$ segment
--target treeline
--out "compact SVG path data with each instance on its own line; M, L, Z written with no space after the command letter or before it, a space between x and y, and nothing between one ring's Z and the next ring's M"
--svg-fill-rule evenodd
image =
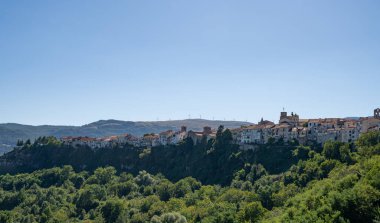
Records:
M304 146L297 146L291 151L293 159L298 161L282 172L273 173L257 162L245 163L233 173L229 185L221 186L216 184L208 185L193 177L189 177L173 181L169 180L161 174L153 174L143 171L133 174L123 171L118 171L113 167L103 167L90 171L76 171L70 166L66 166L40 170L30 173L0 175L0 222L108 222L145 222L164 223L201 222L208 223L267 222L380 222L380 132L372 132L361 136L355 145L328 141L320 151ZM230 156L239 156L233 145L229 145L229 132L219 135L206 152L216 158L223 153L219 150L230 148ZM152 153L146 151L140 158Z

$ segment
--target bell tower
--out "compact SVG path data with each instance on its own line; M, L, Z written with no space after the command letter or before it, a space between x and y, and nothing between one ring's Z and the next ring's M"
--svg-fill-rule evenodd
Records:
M280 115L280 120L286 118L287 116L287 112L281 112Z
M380 119L380 108L378 108L374 110L374 118L379 119Z

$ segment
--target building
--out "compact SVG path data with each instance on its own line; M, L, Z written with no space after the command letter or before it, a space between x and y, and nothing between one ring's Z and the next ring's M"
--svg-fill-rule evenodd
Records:
M272 128L272 137L277 140L283 139L286 142L290 141L291 137L292 125L286 122L284 122Z
M140 143L140 147L152 147L160 145L160 139L158 134L145 134L141 139Z
M262 139L261 143L266 143L272 138L274 138L274 130L273 130L276 125L269 124L267 125L261 126L262 130Z
M163 132L159 133L159 141L161 145L165 145L169 144L170 140L170 139L174 133L172 130L170 130Z
M343 128L341 132L341 141L344 142L353 142L359 138L360 132L356 127L346 127L348 128Z
M231 129L231 130L233 141L236 144L240 144L241 142L241 138L242 134L241 134L243 130L244 126L243 126L240 128Z
M374 118L379 119L380 119L380 108L378 108L374 110Z
M178 144L179 142L184 140L187 136L187 127L185 126L181 126L181 130L176 132L172 135L171 144Z
M117 142L121 144L128 144L134 146L138 146L139 144L139 138L134 136L130 134L125 134L117 137Z
M252 125L242 128L241 127L240 135L240 139L239 143L243 144L260 143L261 143L262 137L262 129L257 125Z
M279 124L283 124L286 123L292 126L298 126L299 124L299 116L296 114L292 112L288 117L287 112L281 112L280 117Z
M61 142L65 145L69 145L75 147L89 146L91 148L96 148L100 145L98 145L98 140L95 138L84 136L86 137L74 137L68 136L70 137L65 137L61 138Z
M262 117L261 119L258 123L259 126L274 125L274 123L270 121L266 120L265 121Z
M369 131L369 129L372 129L377 127L380 126L380 119L372 117L368 117L366 118L362 118L360 119L361 125L361 132L364 133Z
M190 131L187 133L187 137L191 138L192 139L194 144L198 144L199 143L203 140L205 140L207 141L211 139L216 137L216 135L215 131L212 131L211 127L205 126L202 132Z
M166 145L173 144L171 145L177 144L181 141L185 139L187 136L187 130L186 126L182 126L180 131L176 131L170 130L163 132L159 133L159 139L160 145Z
M371 117L360 118L361 130L361 132L367 132L371 130L371 131L379 127L380 127L380 108L376 108L378 109L374 109L374 115L375 116Z

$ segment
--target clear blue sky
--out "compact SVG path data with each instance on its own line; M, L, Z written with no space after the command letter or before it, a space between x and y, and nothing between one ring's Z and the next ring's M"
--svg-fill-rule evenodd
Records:
M371 115L374 108L380 106L380 0L371 0L266 1L174 0L170 1L140 0L101 1L93 0L38 1L4 1L0 2L0 123L13 122L28 124L54 124L79 125L102 119L139 120L154 120L183 119L189 116L216 119L258 121L261 117L277 121L282 108L297 112L301 118L361 116Z

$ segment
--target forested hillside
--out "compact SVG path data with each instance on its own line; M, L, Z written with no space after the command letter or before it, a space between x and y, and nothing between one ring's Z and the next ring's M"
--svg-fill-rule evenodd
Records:
M328 142L322 148L301 146L296 144L286 145L280 142L259 148L255 151L239 151L237 146L230 143L230 131L219 131L216 139L194 146L189 140L174 148L159 147L148 150L136 150L126 147L115 146L109 153L103 150L90 152L87 148L66 148L53 138L42 138L34 145L27 143L20 149L2 157L2 171L17 170L18 174L5 174L0 176L0 222L171 222L294 222L380 222L380 132L372 132L362 135L355 144ZM69 149L77 151L67 155ZM77 158L72 163L66 163L71 159ZM37 170L37 169L58 166L53 168ZM27 173L29 168L36 171ZM47 156L45 160L37 160Z
M270 173L279 173L284 171L297 161L297 158L292 155L292 150L298 146L296 142L288 144L280 142L257 146L255 151L250 150L244 151L239 149L239 146L231 143L232 138L230 130L223 131L223 128L219 128L217 140L205 140L195 146L190 138L177 145L153 147L154 148L135 148L127 144L119 144L115 143L111 148L92 149L86 146L80 147L72 147L64 145L54 137L42 137L38 139L33 143L29 141L25 142L22 146L0 157L0 173L8 173L29 172L36 170L66 165L71 165L75 171L92 171L99 167L112 166L118 171L126 171L133 174L137 174L140 170L145 170L153 174L161 173L171 180L176 181L188 176L194 177L206 184L216 184L227 185L231 182L234 173L242 168L247 164L258 163L262 164Z

